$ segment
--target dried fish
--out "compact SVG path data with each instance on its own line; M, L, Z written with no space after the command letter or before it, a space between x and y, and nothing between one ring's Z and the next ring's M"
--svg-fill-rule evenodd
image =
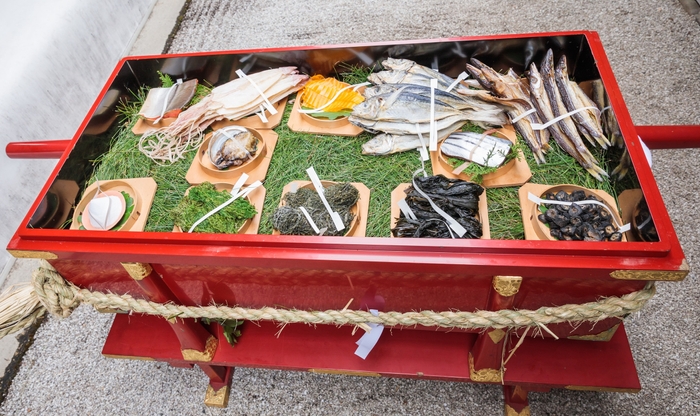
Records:
M569 112L591 106L595 107L588 97L582 103L581 95L586 96L581 91L578 95L576 89L580 90L577 84L569 81L566 56L562 55L555 70L555 80L559 90L561 98L566 108ZM577 125L580 133L594 146L597 144L606 149L610 144L602 131L599 121L599 112L596 108L597 115L586 111L575 112L571 116Z
M506 124L508 120L500 106L485 101L476 97L453 94L436 88L434 92L436 99L457 109L465 113L469 120L477 124L487 126L501 126ZM379 84L365 89L363 95L367 99L380 95L389 94L401 89L406 92L416 94L430 99L431 90L429 86L413 84Z
M507 155L510 151L512 143L508 140L493 136L469 132L452 133L442 144L440 149L445 155L476 163L483 166L493 167L497 167L502 165Z
M532 123L541 124L539 116L535 113L531 113L523 117L521 115L529 112L533 107L529 97L522 85L520 80L512 71L505 77L476 59L471 59L472 65L466 64L467 71L479 81L485 89L489 90L493 95L492 100L508 108L507 113L512 120L516 120L513 124L533 152L536 162L541 163L545 162L544 154L548 148L548 136L541 131L537 131L532 128Z
M427 135L424 136L422 143L420 137L415 132L415 125L412 130L414 134L391 134L387 133L379 134L362 145L362 154L367 155L385 155L412 150L425 146L427 148L429 144ZM438 141L443 140L463 125L463 122L460 121L441 130L438 130L437 135ZM411 128L407 124L407 128Z
M624 141L615 115L610 105L609 98L605 91L602 80L598 79L591 82L593 93L593 100L601 111L601 121L604 131L610 139L610 142L620 148L624 147Z
M553 111L545 90L542 78L534 63L532 63L528 74L531 98L533 103L539 114L541 119L546 121L554 119ZM548 130L555 141L563 150L576 159L578 163L584 167L591 175L595 176L599 175L598 171L594 168L595 161L588 151L582 155L561 129L559 123L555 123L548 126Z
M588 172L598 180L603 181L602 176L608 177L606 171L599 167L597 161L584 144L577 130L575 123L569 117L565 117L557 123L563 133L568 139L582 159L577 159ZM540 66L541 77L545 92L546 92L552 112L555 118L567 113L567 111L556 84L553 63L553 53L550 48L547 52ZM569 152L574 157L576 157L573 153Z

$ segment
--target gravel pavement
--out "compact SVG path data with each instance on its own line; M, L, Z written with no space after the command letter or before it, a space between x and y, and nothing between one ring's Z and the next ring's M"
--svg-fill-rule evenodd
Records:
M519 1L344 1L334 0L297 2L192 0L168 52L181 52L281 46L327 44L566 30L598 30L635 124L700 124L700 25L675 1ZM195 414L429 414L502 415L502 396L498 386L393 379L349 377L237 368L228 409L207 409L202 402L207 379L201 371L172 368L162 363L105 359L100 354L112 318L82 306L67 320L48 319L38 331L1 409L0 414L118 414L122 415ZM627 329L643 389L637 394L558 391L530 394L532 415L686 415L700 413L700 349L698 345L700 289L697 270L700 266L698 201L700 149L654 151L654 173L692 270L684 282L658 284L658 293L640 313L627 319Z

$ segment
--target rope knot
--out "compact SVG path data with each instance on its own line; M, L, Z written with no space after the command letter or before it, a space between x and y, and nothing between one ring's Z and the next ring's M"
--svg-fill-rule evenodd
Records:
M50 313L56 316L65 318L69 316L75 308L79 306L81 301L77 296L77 291L73 290L74 286L67 282L47 261L42 261L41 266L33 272L33 277L32 281L38 298Z

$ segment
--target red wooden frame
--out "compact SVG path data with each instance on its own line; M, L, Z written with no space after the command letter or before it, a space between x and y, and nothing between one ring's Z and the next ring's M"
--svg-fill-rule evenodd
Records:
M5 151L13 157L56 156L62 151L60 161L7 247L15 254L47 253L56 269L75 285L95 290L123 293L157 301L163 297L188 305L223 303L252 307L275 305L305 309L340 309L350 299L356 299L349 308L372 307L385 310L450 309L475 310L494 306L493 276L523 276L521 290L508 301L509 307L532 309L547 306L594 301L603 296L617 296L643 289L646 282L673 272L676 279L688 271L683 253L642 148L638 133L652 148L700 145L695 128L658 126L634 127L597 33L582 31L395 42L391 45L437 42L477 41L582 35L587 42L617 118L661 241L616 243L547 241L442 240L244 235L222 235L140 232L111 233L27 228L28 221L82 135L96 109L124 66L136 61L153 59L377 46L381 44L319 46L130 57L121 59L72 140L52 143L10 144ZM470 381L468 354L476 353L476 370L493 365L495 354L514 345L511 338L494 343L473 331L419 331L405 328L382 341L368 361L361 361L348 350L355 344L347 336L348 328L290 326L279 340L269 340L277 329L270 323L257 327L249 325L239 347L233 350L220 341L212 360L199 366L210 376L212 388L219 389L230 380L230 366L261 366L271 368L337 370L348 372L374 372L384 375ZM582 341L529 338L513 357L504 380L507 404L519 411L527 405L527 391L571 386L638 391L639 384L626 337L621 327L609 342L597 343ZM156 358L180 367L197 363L183 359L182 349L204 344L208 333L189 325L170 325L158 318L120 315L116 318L103 352L108 356ZM162 293L151 293L152 286L134 281L118 263L143 262L153 265L152 280L162 282ZM548 327L558 337L588 335L614 328L618 321L611 319L572 330L568 323ZM432 362L421 353L434 350L447 355L445 361ZM187 332L188 346L172 334L178 327ZM612 272L637 271L625 280L614 280ZM221 329L215 324L208 329L221 341ZM397 355L386 358L381 349L391 347ZM324 354L307 356L312 346ZM277 348L283 348L290 353L281 356Z

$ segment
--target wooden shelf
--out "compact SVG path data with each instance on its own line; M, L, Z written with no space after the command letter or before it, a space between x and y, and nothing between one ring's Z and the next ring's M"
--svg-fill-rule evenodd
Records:
M378 343L365 361L353 354L362 329L352 336L352 328L323 325L311 326L300 324L289 324L276 336L281 327L269 322L254 324L249 322L244 325L242 336L234 349L224 341L220 326L212 324L212 332L221 340L212 361L207 364L237 367L250 367L349 374L433 379L470 382L468 362L469 351L478 335L467 333L385 329ZM533 390L545 390L552 387L587 388L595 390L637 391L641 388L625 332L621 326L610 341L606 342L529 338L524 341L508 364L505 376L505 385L528 385ZM178 341L169 324L163 318L141 315L120 315L116 316L102 352L105 356L117 358L151 359L184 365Z

